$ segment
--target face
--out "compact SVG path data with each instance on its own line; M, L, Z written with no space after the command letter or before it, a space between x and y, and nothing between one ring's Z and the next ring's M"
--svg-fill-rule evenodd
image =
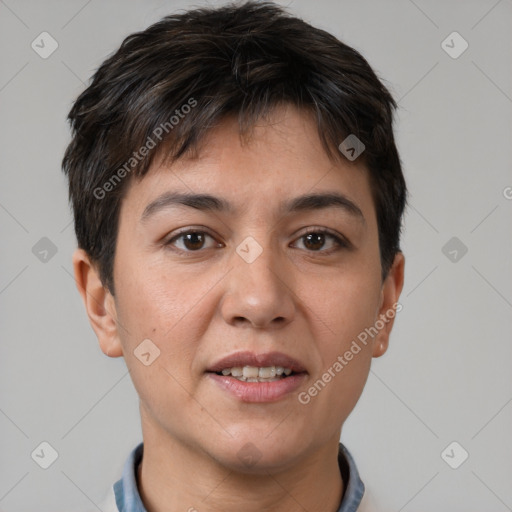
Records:
M237 123L229 118L211 133L197 159L185 159L166 167L158 160L142 180L132 182L122 203L114 268L115 297L111 311L117 321L115 330L97 332L104 352L124 356L140 399L143 427L207 454L228 468L247 471L247 450L259 460L254 469L281 470L303 453L311 453L334 438L337 443L342 425L359 398L367 378L372 358L385 352L393 314L373 336L360 335L383 318L399 298L404 260L397 259L387 279L382 283L376 215L366 169L356 161L334 164L323 151L313 120L289 106L275 111L271 122L260 122L247 144L240 144ZM178 194L208 195L215 198L182 198ZM240 380L239 376L257 379L256 383Z

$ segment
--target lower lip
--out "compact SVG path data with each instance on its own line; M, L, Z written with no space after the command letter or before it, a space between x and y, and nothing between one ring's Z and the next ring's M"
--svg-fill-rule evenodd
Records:
M297 390L307 375L306 373L294 374L282 379L270 382L244 382L232 377L225 376L214 373L208 373L209 377L213 379L220 387L234 396L244 402L274 402Z

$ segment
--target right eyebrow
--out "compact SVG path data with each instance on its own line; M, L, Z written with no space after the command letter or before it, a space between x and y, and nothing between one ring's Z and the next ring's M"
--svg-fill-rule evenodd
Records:
M142 214L140 221L145 222L152 216L162 210L177 205L182 205L205 211L213 211L222 212L220 211L234 212L233 206L227 200L208 194L198 194L188 193L168 192L163 194L147 205Z

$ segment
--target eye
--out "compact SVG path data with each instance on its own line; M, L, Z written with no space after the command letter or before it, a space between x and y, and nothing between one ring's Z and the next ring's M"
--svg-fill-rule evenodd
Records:
M207 239L211 239L214 243L207 248L219 247L222 244L218 244L212 236L205 232L197 229L190 229L177 234L165 243L166 247L171 245L184 252L197 252L200 250L205 248L204 246Z
M306 250L313 252L331 253L341 249L349 247L349 243L342 238L324 229L315 229L313 228L299 237L299 240L303 241L303 244ZM327 243L327 249L323 249ZM330 240L330 244L326 242Z

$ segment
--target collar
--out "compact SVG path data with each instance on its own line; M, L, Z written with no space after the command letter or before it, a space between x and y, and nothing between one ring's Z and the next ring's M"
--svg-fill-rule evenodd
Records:
M119 512L147 512L141 500L137 485L137 477L138 467L142 459L143 453L143 443L141 442L131 452L124 465L121 479L116 482L113 487L116 502ZM354 459L343 444L339 442L338 461L340 470L345 486L344 494L339 508L337 512L356 512L361 502L365 489L364 485L359 475Z

